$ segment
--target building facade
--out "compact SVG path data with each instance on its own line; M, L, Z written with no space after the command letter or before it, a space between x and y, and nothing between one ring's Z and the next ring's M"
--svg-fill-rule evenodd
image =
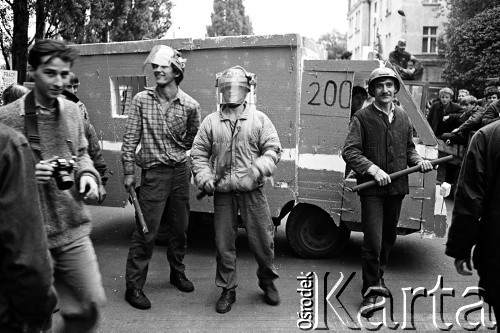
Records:
M444 56L438 54L438 38L444 34L444 25L446 21L445 0L348 0L348 18L349 26L347 36L347 49L353 53L352 59L356 60L373 59L380 53L382 59L386 60L400 38L406 39L407 43L406 50L420 60L424 67L422 81L431 82L444 82L442 75L445 63Z

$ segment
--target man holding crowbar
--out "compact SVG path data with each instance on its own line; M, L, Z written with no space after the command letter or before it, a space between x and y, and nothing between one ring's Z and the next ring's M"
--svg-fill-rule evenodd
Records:
M372 104L355 113L352 118L342 155L349 167L359 175L358 183L373 181L379 185L359 190L361 202L361 222L364 235L362 250L362 273L363 283L362 292L363 300L360 306L360 314L368 318L372 316L377 296L390 297L391 293L386 286L383 278L389 253L396 240L398 223L403 199L409 193L408 174L393 179L390 174L406 169L408 165L413 166L422 172L433 170L432 162L423 159L416 151L413 139L413 128L406 113L392 102L400 87L400 81L394 71L382 65L370 74L368 82L368 93L375 98Z

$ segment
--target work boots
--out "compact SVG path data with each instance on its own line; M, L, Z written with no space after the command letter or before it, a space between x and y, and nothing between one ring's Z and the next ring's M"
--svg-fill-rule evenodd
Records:
M259 286L264 292L264 299L267 304L272 305L274 306L279 304L280 303L280 299L279 294L273 282L274 281L259 281Z
M125 295L125 299L129 304L135 308L140 309L142 310L151 308L151 303L149 299L145 296L144 292L140 289L127 289Z
M236 301L236 293L235 288L229 288L231 289L223 288L223 290L219 299L217 302L216 307L216 311L219 313L226 313L230 311L233 303Z
M170 283L175 286L181 291L186 292L191 292L194 290L194 286L192 282L188 280L186 276L184 274L180 273L172 273L171 271L170 278Z

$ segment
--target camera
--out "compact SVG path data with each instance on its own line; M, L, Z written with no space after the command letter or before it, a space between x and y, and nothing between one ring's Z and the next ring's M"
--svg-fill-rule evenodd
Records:
M53 176L55 179L57 186L60 190L66 190L72 187L74 183L73 178L72 180L71 174L73 170L76 162L72 159L67 160L67 159L55 157L51 159L44 162L49 163L54 169Z

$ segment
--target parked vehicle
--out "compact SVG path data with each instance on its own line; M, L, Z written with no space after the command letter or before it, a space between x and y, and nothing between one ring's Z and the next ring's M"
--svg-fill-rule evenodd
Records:
M257 87L252 102L270 117L278 132L283 148L283 154L274 177L266 182L265 190L276 226L287 216L286 233L290 246L298 256L306 258L326 257L339 253L347 241L351 231L361 231L359 197L346 189L355 184L353 179L346 179L346 166L341 156L341 151L349 125L352 88L357 85L364 87L370 72L379 65L378 61L338 61L324 60L324 51L316 44L295 34L284 35L221 37L217 38L161 40L79 45L75 46L81 54L73 69L81 79L79 94L88 108L92 122L101 138L104 157L115 175L108 180L106 205L123 206L127 204L127 194L123 188L120 150L126 117L125 112L133 95L154 81L152 73L142 73L142 64L153 45L166 44L180 50L188 62L184 80L180 86L200 103L203 117L216 110L215 75L223 69L240 64L257 75ZM439 211L441 201L436 202L436 171L425 174L418 173L410 175L411 194L405 199L398 228L400 234L418 232L443 237L446 229L446 213ZM437 159L437 142L428 124L406 88L398 93L397 97L410 117L418 135L415 139L419 153L429 159ZM196 200L198 190L192 185L191 192L192 225L213 213L212 197Z

